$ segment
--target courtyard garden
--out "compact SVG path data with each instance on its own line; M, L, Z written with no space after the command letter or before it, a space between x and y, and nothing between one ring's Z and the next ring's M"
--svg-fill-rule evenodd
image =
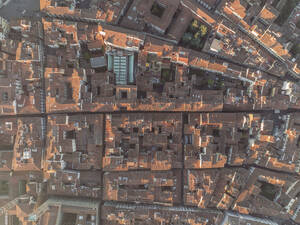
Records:
M156 2L154 2L151 8L151 14L160 18L161 18L165 10L165 8L163 6Z
M191 21L191 23L185 32L180 42L181 45L185 47L201 51L204 46L207 36L209 32L208 28L205 24L198 21L194 19L194 20Z
M294 9L300 1L300 0L288 0L284 6L283 7L278 17L274 22L279 25L282 26L288 18Z

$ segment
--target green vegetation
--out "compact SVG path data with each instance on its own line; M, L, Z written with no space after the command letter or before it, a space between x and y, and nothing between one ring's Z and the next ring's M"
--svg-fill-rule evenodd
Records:
M182 38L182 42L187 43L189 42L193 39L193 35L190 33L184 33L183 37Z
M187 30L184 34L181 40L182 45L186 47L192 48L197 50L201 50L203 48L206 38L208 31L208 29L206 25L202 24L198 21L197 20L193 20Z
M20 180L19 183L19 194L22 195L26 194L26 180Z
M197 32L199 28L199 25L197 20L193 20L193 21L190 26L190 30L193 32Z
M204 37L207 33L207 27L203 24L199 24L201 23L196 20L193 20L190 26L189 25L189 30L193 35L194 33L194 38L196 34L197 36L196 38L200 37Z
M62 222L62 224L67 225L71 225L76 224L76 222L77 214L73 213L63 213Z
M201 25L200 28L201 37L204 37L207 33L207 27L205 25Z
M218 89L222 89L226 86L225 85L223 81L219 81L218 84Z
M223 81L219 80L214 80L210 78L207 80L207 85L210 89L211 88L215 90L221 90L225 87L225 83Z
M9 189L8 181L0 181L0 195L8 195Z
M292 55L295 56L298 54L300 54L300 43L295 43L297 44L294 44L290 52L291 52Z
M83 53L83 55L84 59L88 61L89 59L90 61L91 55L90 53L86 51L86 52Z
M162 69L161 72L161 81L164 82L168 82L172 81L172 77L171 70L169 69Z
M209 76L205 75L206 76L197 79L197 84L194 85L194 88L201 90L224 90L225 85L224 81L218 80L213 79L215 78L210 78Z
M194 39L196 40L200 40L198 39L201 38L201 33L202 32L198 31L194 34Z
M272 184L266 182L260 181L261 185L262 183L261 190L260 195L261 195L272 201L275 199L276 194L279 190L279 188Z
M189 79L191 79L193 75L196 75L196 79L194 85L193 83L193 88L200 90L222 90L226 89L225 84L227 79L221 78L220 80L219 76L209 72L199 69L190 69L190 71L188 75Z
M156 16L160 18L161 18L164 12L165 8L156 2L154 2L151 9L151 13Z
M199 39L193 38L190 42L191 47L195 49L201 50L203 46L201 39Z
M288 0L282 9L279 16L275 21L275 23L281 26L282 26L287 19L290 15L294 9L300 1L300 0Z
M190 72L189 74L191 74L189 75L194 74L198 76L206 76L206 72L204 70L198 69L192 69L191 67Z
M208 79L207 83L209 87L210 85L210 87L214 85L214 80L210 79Z
M150 63L157 60L157 55L152 53L148 53L147 56L147 62Z

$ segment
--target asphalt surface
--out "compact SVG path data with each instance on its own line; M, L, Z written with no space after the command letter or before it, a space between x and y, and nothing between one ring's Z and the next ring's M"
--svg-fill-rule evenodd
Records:
M35 18L38 14L40 7L40 1L38 0L10 0L10 1L7 5L0 8L0 16L5 18L6 19L10 20L11 19L15 19L24 18L24 17L31 18L29 17Z

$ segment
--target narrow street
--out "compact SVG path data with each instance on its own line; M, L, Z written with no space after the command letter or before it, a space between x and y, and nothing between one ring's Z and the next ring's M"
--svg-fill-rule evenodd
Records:
M184 127L188 114L199 113L213 113L217 114L224 113L240 113L259 114L263 115L270 114L275 114L274 110L228 110L214 111L126 111L115 111L99 112L83 111L69 112L65 111L57 112L47 112L46 97L47 97L45 75L44 77L47 55L47 47L44 42L44 32L42 20L43 17L59 19L69 21L97 24L114 27L115 25L109 24L98 19L80 18L69 15L58 15L43 13L39 11L40 5L39 0L10 0L6 7L0 8L0 15L7 19L13 19L26 17L34 20L39 23L37 41L39 45L39 56L40 64L39 77L41 82L40 93L40 113L9 115L0 115L0 119L8 118L37 117L41 120L42 152L41 160L42 170L47 171L43 166L46 159L47 135L47 124L48 116L57 115L70 115L68 116L80 115L103 114L103 126L102 130L103 134L102 141L103 139L102 150L102 157L105 155L106 119L107 114L134 114L145 113L143 114L165 113L169 114L172 113L181 114L181 126L182 168L180 169L181 181L180 206L172 206L168 207L160 205L156 203L143 204L137 203L127 203L116 201L110 201L102 200L101 206L110 206L127 209L154 209L169 210L172 212L179 211L186 212L217 213L215 214L225 215L222 224L228 224L228 216L237 217L241 219L246 218L255 221L270 221L269 225L276 224L271 221L272 218L254 215L248 215L230 211L231 210L220 210L215 207L213 208L201 209L197 207L185 206L184 181L184 175L187 170L184 164L185 160ZM279 80L291 80L295 78L287 76L280 77L256 67L256 66L242 64L230 59L208 52L202 53L209 57L213 57L242 67L262 71ZM224 168L243 168L249 170L257 168L269 171L275 173L281 173L299 178L298 174L289 172L279 171L254 164L249 164L241 166L233 166L226 164ZM92 182L99 173L101 173L101 183L102 195L101 199L104 199L104 174L106 173L101 165L99 171L93 171L93 176L89 177L85 173L82 179L86 183ZM174 44L174 41L166 38L143 32L140 33L142 34L154 37ZM6 208L0 209L0 214L13 207L17 198L6 205ZM286 114L300 112L300 109L290 109L280 111L280 114ZM130 0L126 10L131 6L132 1ZM47 189L47 184L43 183L43 189ZM145 169L138 169L130 171L142 171ZM208 168L207 170L211 169L216 170L216 168ZM46 198L43 194L40 198ZM113 173L119 173L117 171ZM41 209L44 210L43 206Z

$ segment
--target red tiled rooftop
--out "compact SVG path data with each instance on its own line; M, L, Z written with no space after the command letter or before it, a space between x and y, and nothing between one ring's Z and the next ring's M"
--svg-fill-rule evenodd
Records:
M224 10L225 13L231 15L238 17L239 19L243 19L246 15L246 9L240 2L240 0L234 0L232 1L226 1L225 5Z

